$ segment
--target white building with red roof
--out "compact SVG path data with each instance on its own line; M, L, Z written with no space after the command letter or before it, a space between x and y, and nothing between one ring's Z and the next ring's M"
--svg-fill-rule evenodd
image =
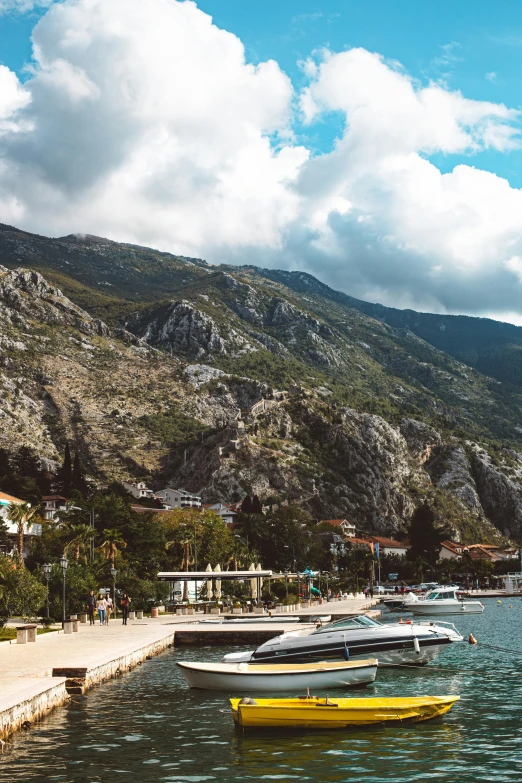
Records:
M326 523L334 527L337 527L345 538L354 538L356 534L356 526L345 519L326 519L321 522Z
M17 526L8 519L8 510L11 505L17 505L23 503L23 500L4 492L0 491L0 517L4 522L7 528L8 535L11 545L10 553L17 543L18 535ZM24 547L23 556L26 557L30 543L35 536L40 536L42 532L42 528L41 524L34 523L24 530Z

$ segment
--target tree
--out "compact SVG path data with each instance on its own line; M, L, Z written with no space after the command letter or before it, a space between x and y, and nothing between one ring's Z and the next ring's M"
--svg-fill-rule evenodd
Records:
M429 566L434 567L438 561L441 549L440 542L452 535L451 532L447 527L437 527L435 524L435 514L429 505L425 502L414 511L409 531L410 543L410 547L407 554L408 559L414 561L419 559L425 561Z
M0 551L8 547L10 542L8 534L8 529L6 524L2 517L0 517Z
M87 492L88 487L86 482L85 477L81 464L79 455L77 451L75 453L74 460L71 477L71 488L83 494Z
M67 440L65 448L63 464L58 472L57 478L57 482L59 490L66 498L70 497L72 486L72 463L69 443Z
M245 514L251 514L252 512L252 500L250 496L251 495L246 495L241 504L241 512Z
M24 533L31 525L41 521L39 506L31 506L28 502L21 503L9 503L7 514L9 520L15 524L17 528L18 550L18 566L24 568L23 549Z
M255 514L262 514L263 510L262 505L258 496L254 495L251 502L251 509L250 513Z
M99 548L105 558L110 561L112 568L116 557L120 552L120 549L126 548L126 543L118 529L103 529L103 536L104 539Z
M69 550L72 546L74 553L74 560L78 562L81 556L85 563L87 559L85 553L89 549L91 540L93 536L93 531L89 524L77 524L70 526L66 534L67 536L67 542L64 548L64 555L67 556Z
M35 616L44 603L46 596L46 589L35 576L25 569L13 568L12 561L4 556L0 556L0 576L1 602L7 609L9 615Z

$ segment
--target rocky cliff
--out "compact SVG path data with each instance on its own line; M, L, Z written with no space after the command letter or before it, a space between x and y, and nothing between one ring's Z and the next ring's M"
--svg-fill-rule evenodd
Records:
M395 328L327 295L317 280L254 269L217 269L201 262L90 239L48 240L47 253L58 243L60 264L80 269L74 278L55 268L50 277L64 279L68 295L35 269L7 265L0 269L0 444L12 450L27 444L48 460L61 460L66 438L79 450L92 477L105 480L143 477L155 487L165 482L203 492L206 500L238 501L247 493L258 494L265 503L299 502L316 518L348 517L361 529L393 534L406 528L414 506L428 496L460 537L522 537L522 439L518 426L522 395L518 388L485 376L401 328ZM114 262L125 268L126 252L135 260L135 275L161 274L155 263L165 266L164 282L176 279L176 297L138 302L129 298L102 295L82 282L88 274L80 261L102 254L114 281L119 279ZM9 239L19 257L34 259L40 240L19 234ZM131 283L122 271L121 291ZM96 268L109 272L98 258ZM0 258L5 264L6 238Z

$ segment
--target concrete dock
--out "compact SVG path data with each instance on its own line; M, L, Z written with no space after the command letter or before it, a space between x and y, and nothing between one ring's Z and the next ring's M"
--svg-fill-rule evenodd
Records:
M162 615L158 618L147 618L131 621L124 627L119 620L111 620L109 626L79 624L79 633L67 634L58 632L39 635L35 643L21 645L7 642L0 643L0 739L5 740L11 733L43 717L56 707L65 703L71 693L83 693L91 687L128 671L147 659L174 645L198 644L203 645L257 645L298 625L294 622L288 622L289 615L283 615L274 622L264 625L260 615L260 622L236 623L199 623L206 615L198 614L193 616ZM302 615L335 614L340 616L360 612L371 607L368 600L349 600L317 607L313 611L301 610L297 614ZM300 628L306 627L307 623L299 623ZM251 620L256 616L251 614L247 616Z

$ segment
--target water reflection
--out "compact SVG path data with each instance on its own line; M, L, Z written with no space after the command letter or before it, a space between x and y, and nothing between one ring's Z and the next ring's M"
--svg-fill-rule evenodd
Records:
M175 664L175 659L219 659L224 651L216 648L174 650L148 662L125 677L95 689L84 697L75 697L67 709L58 711L28 733L17 735L8 752L0 758L0 783L57 781L68 783L111 783L118 779L142 783L188 781L310 780L319 783L397 783L450 780L454 783L492 781L500 783L522 779L522 737L519 730L522 713L522 678L519 672L522 656L501 655L480 646L462 645L454 645L430 667L418 670L382 670L374 687L366 690L365 694L391 695L461 693L462 699L443 720L424 724L367 728L333 732L241 734L234 728L225 695L188 690ZM513 610L489 600L483 616L458 618L458 627L466 636L471 630L480 641L522 649L522 602L518 602Z

